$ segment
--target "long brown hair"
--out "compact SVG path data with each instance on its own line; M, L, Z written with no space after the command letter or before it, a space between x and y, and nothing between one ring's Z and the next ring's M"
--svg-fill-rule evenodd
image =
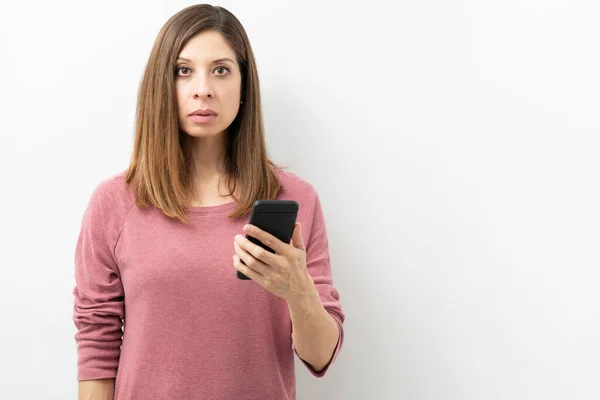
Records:
M234 186L230 195L234 193L238 182L241 186L237 207L228 217L240 217L249 213L255 200L277 198L281 185L275 170L282 167L269 160L266 148L260 98L259 80L253 52L244 28L236 17L223 7L201 4L187 7L171 17L160 30L151 51L139 88L136 114L134 147L125 181L134 186L137 205L142 207L153 205L162 211L164 215L178 219L185 224L189 224L187 208L196 196L192 173L192 153L185 133L179 129L175 83L175 66L177 56L190 38L207 30L221 33L235 52L242 76L242 102L238 114L227 130L227 148L223 167L228 180L233 180Z

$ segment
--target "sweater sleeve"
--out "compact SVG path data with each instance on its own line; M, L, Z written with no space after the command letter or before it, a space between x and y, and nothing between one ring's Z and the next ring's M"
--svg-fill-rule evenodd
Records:
M332 273L330 263L329 248L325 222L319 196L315 190L313 205L313 216L308 243L306 247L307 257L307 270L313 279L316 288L319 294L321 302L326 310L336 323L339 330L339 335L336 347L328 364L320 371L315 371L312 366L300 357L296 349L294 343L291 348L313 376L320 378L324 376L336 358L340 351L344 340L344 334L343 323L345 319L345 315L342 310L339 293L337 289L333 286Z
M74 299L73 320L77 330L74 336L77 344L77 380L84 380L111 378L116 377L122 339L124 316L124 293L114 254L116 235L113 229L109 229L109 220L114 217L112 209L107 202L111 198L105 191L104 185L98 185L93 192L82 219L80 232L76 245L74 261L76 285L73 290Z

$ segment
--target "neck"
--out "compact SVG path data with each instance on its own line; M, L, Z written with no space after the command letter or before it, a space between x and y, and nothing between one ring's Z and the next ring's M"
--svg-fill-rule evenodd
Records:
M224 131L215 136L203 137L190 137L190 143L194 162L193 175L195 180L200 186L211 183L220 176L225 158L226 146L226 141L227 137Z

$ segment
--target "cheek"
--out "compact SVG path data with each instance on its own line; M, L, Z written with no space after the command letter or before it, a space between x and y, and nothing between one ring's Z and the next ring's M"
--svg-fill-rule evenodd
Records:
M219 118L222 122L226 122L232 120L237 114L240 106L239 102L240 102L239 94L237 94L235 90L224 90L218 93L217 92L219 107L221 111Z
M239 88L232 85L233 86L228 86L223 88L221 92L221 98L225 103L230 104L235 104L236 100L238 103L240 100Z
M176 85L175 89L176 91L176 95L177 103L179 111L184 111L183 108L185 106L186 102L186 95L185 88L181 87L181 85Z

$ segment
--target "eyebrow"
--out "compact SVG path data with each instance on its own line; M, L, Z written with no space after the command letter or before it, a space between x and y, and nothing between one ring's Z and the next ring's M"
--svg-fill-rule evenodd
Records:
M233 64L234 64L233 60L232 60L229 58L222 58L215 60L211 63L215 64L218 63L225 61L227 61ZM181 60L189 62L191 62L191 60L179 56L177 60Z

